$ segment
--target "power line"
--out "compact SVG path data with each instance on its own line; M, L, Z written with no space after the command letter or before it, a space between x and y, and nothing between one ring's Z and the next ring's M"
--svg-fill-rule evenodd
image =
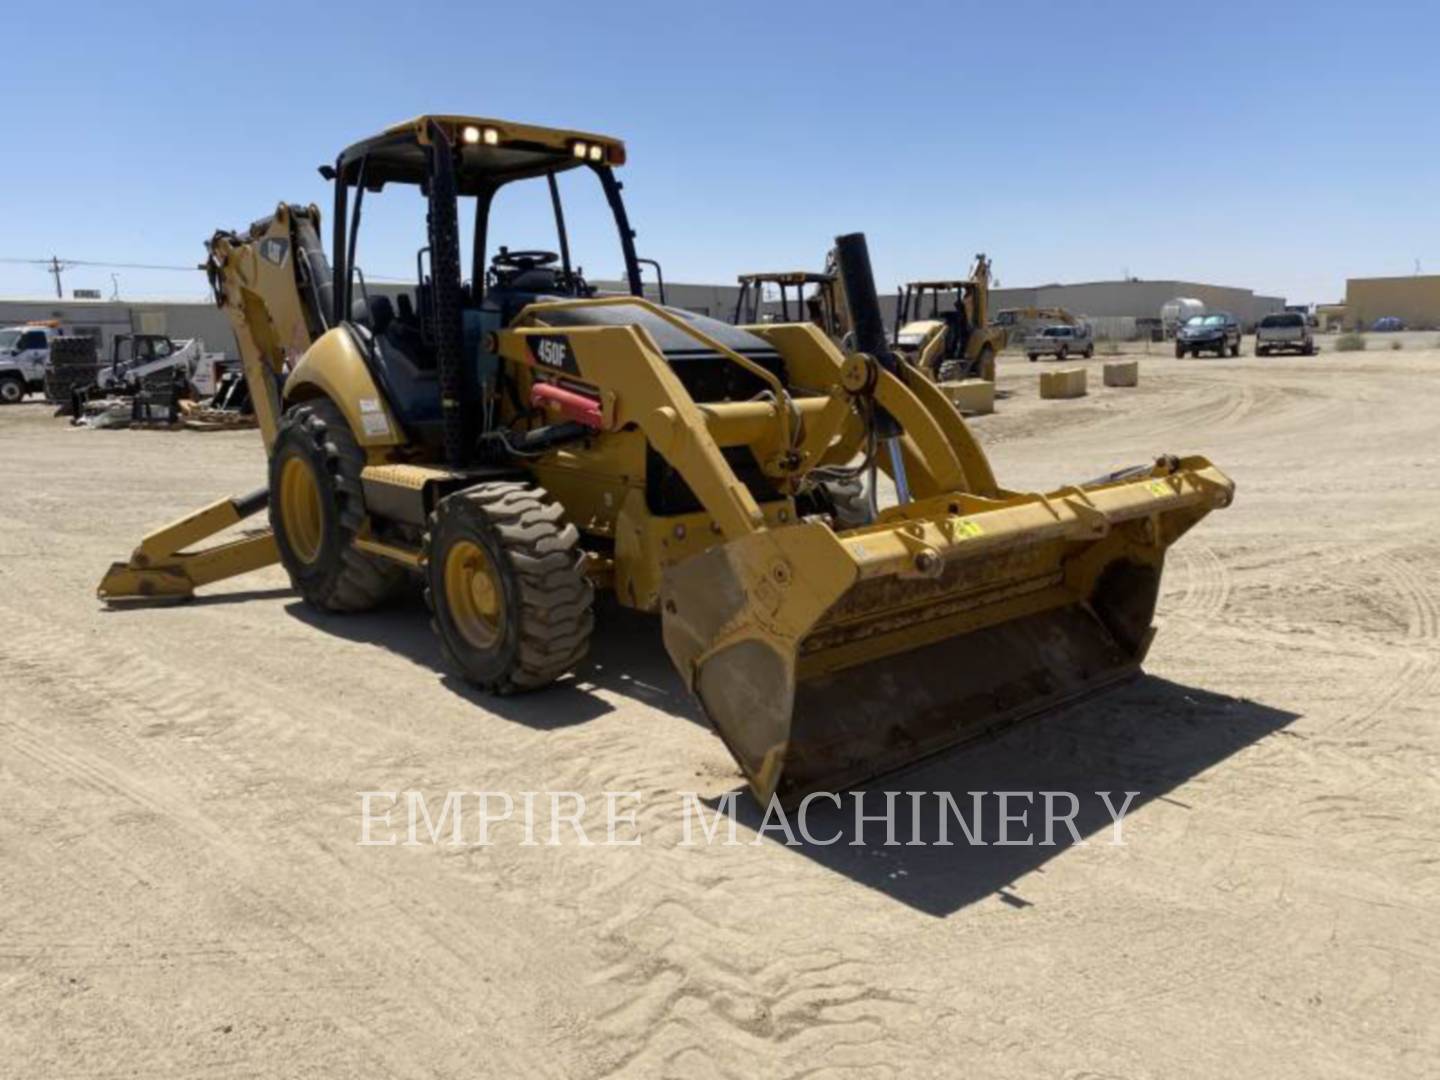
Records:
M0 264L41 266L56 279L56 297L63 299L63 289L61 283L61 274L69 268L78 267L174 272L199 272L205 268L199 264L179 265L121 262L101 260L71 259L54 256L47 258L32 258L0 256ZM378 284L396 284L405 285L413 283L413 278L395 276L369 275L367 279Z
M112 261L72 259L53 256L41 259L12 257L0 257L0 263L52 266L57 261L64 267L78 266L123 269L131 269L165 271L196 271L201 268L196 264L180 265L133 263Z

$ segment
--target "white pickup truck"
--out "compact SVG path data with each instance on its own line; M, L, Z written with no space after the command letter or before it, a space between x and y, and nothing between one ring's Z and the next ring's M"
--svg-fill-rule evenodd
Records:
M22 401L28 393L43 391L45 374L49 359L50 341L62 333L59 329L50 325L31 324L0 329L0 403L13 404Z
M1274 312L1263 317L1257 325L1255 350L1257 356L1265 356L1278 351L1296 351L1307 356L1314 355L1316 350L1312 331L1306 315L1296 312Z

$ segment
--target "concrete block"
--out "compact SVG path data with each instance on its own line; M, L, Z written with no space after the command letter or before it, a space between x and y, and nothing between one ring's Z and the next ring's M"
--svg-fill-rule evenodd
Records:
M1066 399L1086 396L1087 388L1086 369L1077 367L1041 372L1040 377L1040 396L1044 399Z
M1138 361L1127 361L1105 362L1103 370L1103 381L1105 386L1114 387L1133 387L1138 385Z
M961 413L968 415L981 415L994 413L994 382L982 379L967 379L963 380L942 382L937 385L946 398L952 402Z

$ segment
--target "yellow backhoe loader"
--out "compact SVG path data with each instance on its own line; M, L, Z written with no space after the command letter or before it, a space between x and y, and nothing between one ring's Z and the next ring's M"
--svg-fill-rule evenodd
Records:
M825 272L799 271L758 272L740 275L737 279L739 287L732 323L742 325L778 320L766 318L766 303L779 303L778 321L787 323L809 321L842 348L852 347L853 326L848 305L834 269L832 251ZM777 300L767 301L766 293L770 288L776 292Z
M660 615L665 648L762 802L844 787L893 770L1017 718L1043 712L1135 673L1148 647L1165 549L1209 511L1232 501L1233 484L1203 457L1167 458L1083 485L1033 495L1002 489L963 420L935 385L888 349L863 235L838 238L838 269L854 314L856 350L847 355L811 323L731 326L644 300L634 239L616 175L626 150L615 138L488 119L435 115L397 125L347 148L323 172L335 185L331 259L320 251L317 210L286 206L242 234L216 233L207 262L218 301L235 322L269 461L268 490L217 504L146 539L128 562L113 565L98 589L104 601L189 596L196 587L279 559L308 603L339 612L372 608L409 577L423 582L443 649L468 680L497 694L543 686L576 667L588 649L595 588L611 588L621 604ZM393 186L421 193L427 211L413 288L394 295L369 290L357 265L362 206ZM612 216L630 292L597 296L570 257L560 181L597 183ZM546 184L555 213L556 252L493 247L506 187ZM892 479L899 502L849 528L833 505L832 486L881 469ZM187 547L268 504L271 532L202 551ZM463 208L473 219L467 273L459 227Z
M970 378L980 378L994 383L996 356L1008 342L1007 330L988 322L990 263L984 254L978 254L969 278L907 282L899 294L893 347L909 363L939 383Z

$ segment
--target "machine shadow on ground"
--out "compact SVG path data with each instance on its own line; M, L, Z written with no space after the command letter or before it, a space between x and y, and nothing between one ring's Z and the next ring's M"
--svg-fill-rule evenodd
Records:
M1053 846L1040 846L1045 837L1043 792L1074 792L1080 804L1074 827L1088 845L1109 845L1114 838L1113 817L1098 792L1108 792L1117 811L1130 791L1136 792L1128 814L1159 798L1188 811L1168 794L1192 777L1289 725L1299 714L1190 687L1149 675L1050 717L1022 722L990 740L956 748L916 767L865 786L864 813L884 813L887 791L896 791L895 846L887 846L884 821L863 824L864 846L850 846L858 837L854 794L846 794L841 807L817 798L806 817L809 834L819 842L835 837L833 844L807 843L785 848L913 908L939 917L993 896L1020 909L1033 904L1016 883L1075 845L1064 824L1056 821ZM1034 837L1031 846L993 846L1001 838L997 792L1034 793L1032 805L1012 797L1008 809L1013 816L1029 809L1027 824L1011 823L1009 839ZM948 837L954 846L938 846L941 799L933 793L949 793L974 832L977 843L972 847L953 815L949 819ZM749 830L760 828L763 811L741 790L734 802L737 820ZM912 801L904 792L925 792L918 828L912 818ZM765 835L781 847L786 840L774 822ZM986 792L977 822L970 792ZM1130 831L1125 843L1140 843Z
M865 786L865 813L882 813L887 791L927 793L918 822L912 819L910 797L897 796L893 847L887 844L884 822L862 825L865 843L859 846L853 794L846 794L840 807L825 799L812 803L806 821L811 837L833 843L802 843L786 849L929 915L943 916L992 896L1021 909L1032 904L1016 883L1075 845L1066 825L1056 822L1053 846L1044 846L1043 792L1073 792L1079 801L1074 830L1089 844L1109 844L1113 837L1113 816L1098 792L1107 792L1117 810L1131 791L1130 815L1157 798L1188 810L1168 794L1189 779L1289 725L1299 714L1144 675L1126 685L1047 717L1022 722L993 737L947 751L919 765ZM588 722L613 710L609 697L620 696L692 722L707 723L668 660L656 618L600 601L590 656L575 676L538 692L505 697L486 694L454 674L430 625L429 613L418 593L374 614L322 614L297 599L284 607L289 615L327 633L386 649L436 672L442 686L489 714L545 731ZM1011 823L1009 838L1033 836L1035 843L1002 847L996 792L1034 793L1032 802L1011 801L1013 815L1028 810L1027 824ZM942 793L951 796L978 841L972 846L952 815L947 826L952 846L938 846ZM753 832L762 824L763 812L741 788L732 803L738 825ZM977 821L970 792L987 792ZM783 846L783 834L774 826L766 834L770 841Z
M451 666L431 625L429 611L417 591L374 613L338 614L319 612L297 598L283 609L292 617L331 635L384 648L436 673L445 688L486 712L543 731L584 723L610 712L615 706L599 692L622 696L645 706L700 724L707 723L674 670L662 644L658 618L621 607L609 598L597 598L595 631L587 658L573 676L536 692L507 696L492 695L467 683Z

